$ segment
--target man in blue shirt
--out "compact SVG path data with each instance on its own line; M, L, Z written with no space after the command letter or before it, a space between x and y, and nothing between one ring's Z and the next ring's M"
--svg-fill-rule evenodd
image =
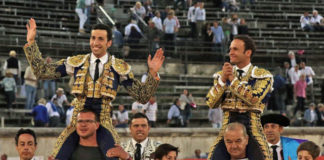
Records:
M214 36L213 41L214 44L215 42L215 51L221 51L222 53L223 49L223 41L225 37L224 38L224 33L222 27L220 26L219 25L218 21L214 21L213 24L213 26L211 28L212 31Z

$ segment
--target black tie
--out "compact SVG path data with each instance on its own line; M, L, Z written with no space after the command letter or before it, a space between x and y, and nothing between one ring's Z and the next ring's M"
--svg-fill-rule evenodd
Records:
M134 158L135 156L135 160L141 160L141 144L137 143L136 146L136 150Z
M238 76L238 78L240 81L243 75L243 72L245 71L238 69L237 70L238 74L239 72Z
M99 77L99 67L100 59L98 59L94 62L96 62L96 66L95 70L94 81L96 81Z
M278 160L278 155L276 149L278 146L276 145L272 145L271 147L273 151L273 160Z

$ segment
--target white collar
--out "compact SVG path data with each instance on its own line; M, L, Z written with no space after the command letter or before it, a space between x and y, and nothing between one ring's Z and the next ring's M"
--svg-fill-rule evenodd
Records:
M108 61L108 53L105 54L105 55L100 58L99 58L101 63L104 64ZM98 59L92 52L90 58L90 63L96 63L94 62Z
M249 64L242 68L241 68L242 71L243 69L244 73L247 73L249 69L252 64L250 62ZM235 70L240 69L236 65L234 68Z
M279 140L276 144L272 144L268 142L268 145L271 149L271 146L276 145L279 147L281 147L281 139L279 139Z
M141 145L141 149L142 149L146 147L148 140L148 136L145 140L140 143ZM139 143L132 138L132 141L131 139L133 147L136 149L136 144Z

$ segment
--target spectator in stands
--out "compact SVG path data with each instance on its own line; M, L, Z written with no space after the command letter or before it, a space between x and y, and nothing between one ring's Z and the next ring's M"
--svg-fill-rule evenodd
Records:
M162 25L164 21L168 16L168 14L171 9L171 6L166 6L164 11L161 11L160 13L161 15Z
M314 90L313 83L313 78L315 75L315 74L311 66L306 66L305 62L303 60L300 64L300 68L301 74L304 74L306 76L307 88L308 93L310 93L311 101L311 102L315 102Z
M179 150L178 148L173 146L169 144L161 144L156 150L154 153L154 160L177 160L177 158Z
M246 1L248 0L242 0L241 7L242 9L246 9L249 10L248 6L247 8L246 5ZM250 4L249 5L251 8L254 4L254 0L249 0Z
M125 37L127 40L130 35L131 33L131 28L134 27L135 27L136 31L142 34L142 32L138 26L136 22L137 21L132 20L131 19L129 23L126 27L125 25L124 35L125 33Z
M90 31L91 29L91 13L94 13L94 6L95 8L94 4L95 6L94 0L85 0L85 12L84 10L86 17L87 15L87 19L85 23L86 28Z
M160 48L160 40L162 36L162 30L159 30L159 29L155 27L155 23L153 21L149 20L148 25L149 23L149 27L147 29L147 37L149 41L150 52L149 52L151 55L153 57L156 50Z
M19 155L20 159L21 160L32 160L34 156L35 152L37 148L37 140L36 135L34 131L30 129L23 129L21 128L16 134L15 139L16 149Z
M230 156L231 157L227 159L235 160L242 159L248 159L247 150L247 146L249 141L249 137L247 133L246 129L244 125L238 122L232 122L234 123L229 123L226 127L224 133L224 141L226 148L227 151Z
M226 12L230 11L235 12L239 10L239 7L237 2L235 1L237 0L223 0L222 5L222 10L223 12L227 11Z
M126 110L124 105L120 104L118 107L118 112L117 110L116 117L117 123L115 127L118 128L127 128L128 120L129 120L128 111Z
M279 158L285 160L289 157L293 160L293 159L297 159L297 155L296 150L300 143L305 141L306 140L296 139L280 136L283 132L284 128L283 127L289 126L290 122L290 121L287 117L280 114L266 114L268 115L263 115L261 118L261 122L263 127L264 133L266 137L270 150L272 150L273 155L274 159L278 159L279 160Z
M190 123L191 113L192 108L196 105L195 104L192 94L191 95L187 89L184 89L183 92L183 94L181 94L179 99L181 104L181 106L180 106L183 111L182 112L182 116L184 124L184 127L188 127L186 126Z
M158 105L156 101L156 96L152 96L149 101L149 102L146 103L143 107L144 112L148 118L149 119L149 123L150 127L155 128L156 126L156 122L157 118L156 114L158 110Z
M95 159L100 160L104 160L105 158L106 151L102 150L100 145L97 142L97 138L98 136L97 131L100 127L99 122L99 116L93 111L89 109L84 109L80 111L77 116L76 131L78 135L79 139L79 143L75 144L75 148L71 148L73 153L72 152L71 160L80 160L78 159L87 160L93 160Z
M69 159L75 146L69 145L66 140L73 143L77 143L78 138L75 133L76 119L78 112L83 108L87 108L94 109L96 113L100 116L101 121L100 126L102 126L98 132L102 135L98 139L97 143L101 146L108 149L112 147L117 141L117 136L112 136L117 134L112 124L107 122L111 121L110 113L112 106L112 102L116 97L118 88L123 85L131 96L142 103L146 103L156 90L159 82L159 78L157 73L161 67L165 58L162 48L158 50L154 57L148 56L147 61L149 72L147 80L143 85L140 81L133 77L133 73L131 70L131 66L121 59L116 58L106 50L111 47L112 40L112 32L109 26L102 24L94 25L91 32L90 45L91 53L69 57L68 59L48 65L45 64L40 51L35 40L37 29L36 21L31 17L27 26L27 43L24 47L26 57L35 74L42 79L52 79L59 78L70 75L74 77L75 81L73 85L71 93L77 95L79 103L76 108L73 114L72 126L66 127L64 132L59 136L57 143L53 149L58 152L53 152L51 155L57 159ZM66 147L72 150L65 150ZM64 155L62 152L64 149Z
M302 30L307 31L314 31L314 28L311 23L311 18L313 17L309 16L309 13L307 12L303 12L305 13L301 16L300 21Z
M300 59L298 56L296 57L294 52L293 51L289 51L288 53L289 63L290 61L290 66L293 67L299 64L301 60Z
M178 8L178 4L181 3L182 4L182 8L183 10L186 9L186 4L185 0L174 0L174 10L177 10Z
M240 25L238 27L238 34L243 35L249 35L248 27L244 18L243 17L240 21Z
M72 120L73 113L74 109L78 102L77 98L74 98L66 112L66 123L65 121L66 126L69 126Z
M170 108L168 112L168 116L167 114L168 119L167 122L168 126L173 127L179 127L183 126L183 120L181 115L180 104L181 104L179 99L177 97L174 101L173 105Z
M198 6L195 11L196 26L196 31L198 35L199 38L203 37L202 36L202 31L204 24L205 26L206 16L206 12L204 7L204 3L202 2L198 2Z
M309 104L309 105L308 109L305 110L304 115L304 119L306 122L306 126L316 126L317 122L317 121L319 118L317 114L315 109L316 107L314 103L313 103Z
M209 154L203 153L202 153L200 149L196 149L194 152L195 155L189 158L198 159L207 159L208 155Z
M113 43L112 43L114 47L119 48L121 48L122 47L124 43L124 39L122 34L118 29L120 25L119 23L116 23L114 27L112 28L113 36Z
M150 131L149 120L144 114L140 113L136 113L132 118L130 122L129 127L131 135L132 138L125 143L122 144L122 146L126 152L128 152L133 159L136 160L140 160L150 158L152 153L153 153L160 144L160 142L155 141L148 137L149 131Z
M299 70L299 66L297 65L293 67L289 70L289 75L291 79L291 83L294 87L296 83L299 79L301 75L301 71ZM295 96L296 92L295 94L295 89L293 89L294 92L293 92Z
M130 32L130 33L127 38L127 43L131 49L135 49L139 48L138 44L141 38L143 37L141 32L138 32L138 31L135 26L132 26ZM137 53L138 52L132 52L131 55L134 56L134 55L139 56Z
M301 73L300 78L295 84L294 87L295 99L297 99L297 104L294 111L294 115L296 115L296 113L299 109L302 112L304 112L305 109L304 108L306 96L306 92L307 84L305 79L305 75Z
M236 13L234 13L233 15L232 13L232 17L228 20L228 22L232 27L231 26L231 31L230 40L232 41L234 37L234 36L238 35L238 27L240 23L240 19Z
M154 15L152 7L152 1L150 0L146 0L144 4L144 7L146 11L146 15L145 15L144 19L146 23L151 19L155 16Z
M154 25L158 30L163 31L162 21L160 11L156 10L158 11L155 11L155 17L153 17L152 21L154 24Z
M76 5L75 11L77 14L79 18L79 33L85 33L84 25L88 18L86 12L86 7L85 0L77 0Z
M321 25L320 27L321 19L322 19L324 18L320 15L319 15L317 10L313 10L313 15L310 21L310 22L312 25L315 31L321 31Z
M208 118L211 123L213 128L221 128L222 126L223 112L221 108L209 108L208 117Z
M172 51L173 49L175 37L175 35L178 31L177 22L175 18L174 17L174 13L175 12L171 11L168 13L168 17L164 20L163 24L164 38L166 45L166 47L165 47L167 51Z
M223 27L219 25L218 21L214 21L213 24L213 26L211 28L212 31L214 36L213 39L213 40L215 51L221 51L219 52L224 53L223 50L224 46L223 46L225 38L224 33L222 28Z
M36 96L37 88L37 84L38 82L36 77L31 69L31 68L29 65L26 69L24 77L25 81L25 86L26 98L25 109L31 109L33 108Z
M48 126L49 120L49 118L46 106L45 107L46 103L46 99L42 98L38 100L38 105L33 108L32 113L34 120L34 126L37 127L43 127Z
M15 50L11 50L9 53L9 57L5 62L4 60L3 70L5 74L7 70L8 71L12 73L15 80L16 81L16 85L20 85L21 64L19 59L18 61L16 50L15 52Z
M320 147L313 142L311 141L306 141L308 142L304 142L299 145L297 149L298 160L316 160L320 155Z
M143 106L144 108L144 104L142 104L137 101L135 101L134 103L133 101L132 108L132 114L139 113L137 112L144 113Z
M273 76L274 74L273 90L271 94L271 96L268 105L268 110L275 110L280 111L281 114L285 114L286 112L286 108L284 102L285 86L285 80L282 75L282 71L280 67L276 67Z
M8 157L7 154L5 154L5 153L1 155L1 160L7 160Z
M56 84L55 80L43 80L43 87L46 100L47 99L51 99L51 97L55 94ZM52 58L48 56L47 58L46 56L46 63L48 64L52 63Z
M211 108L221 107L223 110L223 125L220 133L215 143L212 147L209 157L213 160L218 159L225 159L229 158L224 151L220 151L225 149L223 134L224 136L224 130L229 122L239 122L245 124L246 128L247 128L251 143L248 144L247 148L248 152L253 150L254 153L247 153L248 159L259 160L269 159L271 156L270 152L263 137L264 137L262 130L254 130L254 128L261 125L258 119L266 104L272 88L273 75L268 71L262 68L257 68L250 63L256 47L254 41L248 36L244 35L240 35L235 37L230 46L230 62L225 62L222 70L214 74L214 83L206 97L206 103ZM253 137L260 137L260 139L256 139ZM232 64L236 64L233 67Z
M195 38L197 37L196 26L196 17L195 19L196 15L195 17L196 10L198 7L198 3L196 2L194 2L193 6L189 7L187 15L187 19L191 28L190 35L190 37Z
M318 112L317 112L319 120L318 118L318 122L317 125L320 126L324 126L324 104L323 103L319 103L317 107L318 108Z
M284 61L284 76L285 80L286 92L285 101L285 105L290 105L292 104L293 96L293 87L291 79L289 72L290 68L290 63L286 61L285 63Z
M204 50L211 51L212 51L212 50L214 47L213 38L214 40L214 35L212 29L211 30L212 24L208 23L205 26L203 33L204 33L204 42L205 40L204 46L207 48Z
M0 85L4 88L5 96L6 96L7 106L10 109L12 109L12 105L14 101L15 103L17 89L16 82L14 78L13 79L13 74L8 70L7 70L5 75L5 79L4 77L0 82Z
M227 53L227 47L230 42L231 28L232 26L229 24L228 19L227 17L223 17L222 20L222 21L221 25L224 33L225 41L225 47L226 45L225 49L226 49L225 53Z
M137 1L134 7L130 9L134 12L135 12L135 14L142 18L143 20L146 14L146 11L144 7L143 7L141 2L139 1Z
M64 95L64 90L63 88L59 88L56 90L56 94L52 97L51 101L54 101L55 97L57 100L57 111L59 112L60 116L60 120L63 125L65 122L66 117L64 116L66 116L65 109L63 104L64 102L66 106L69 106L70 104L65 94Z
M47 102L46 106L49 117L49 127L56 127L60 126L60 115L58 111L58 107L59 107L57 102L57 98L52 99L51 101Z

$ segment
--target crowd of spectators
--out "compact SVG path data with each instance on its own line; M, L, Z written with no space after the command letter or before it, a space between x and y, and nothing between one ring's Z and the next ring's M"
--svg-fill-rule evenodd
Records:
M300 18L300 21L302 30L307 31L324 31L324 21L323 17L319 14L317 10L313 10L312 13L312 15L309 15L309 12L306 11Z

